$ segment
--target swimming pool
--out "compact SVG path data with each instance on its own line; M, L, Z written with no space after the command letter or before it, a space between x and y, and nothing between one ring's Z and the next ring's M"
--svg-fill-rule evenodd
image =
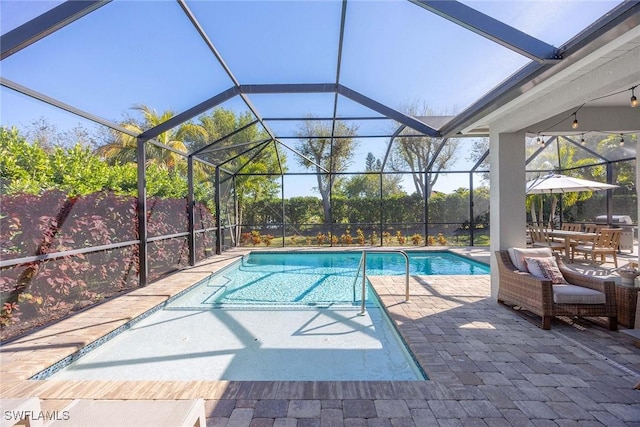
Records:
M354 286L360 254L351 252L297 254L285 253L253 253L192 287L184 294L173 299L162 309L141 320L132 322L126 330L53 374L50 378L60 380L334 380L426 380L373 292L369 290L366 296L367 310L363 317L359 311L361 280ZM404 274L404 258L396 255L371 254L368 263L368 274ZM429 253L410 253L412 274L420 274L417 269L446 264L446 258L460 263L460 257L441 252ZM473 263L455 271L476 272L489 271L481 264Z
M214 275L194 288L193 291L173 303L172 307L195 308L217 307L231 304L240 305L312 305L321 306L356 305L361 303L361 271L356 278L361 257L361 252L322 252L318 253L264 252L254 252L242 260L236 268ZM409 274L414 275L440 275L447 274L460 275L489 274L489 267L485 265L449 252L439 251L416 251L407 253L410 263ZM400 253L381 253L369 252L367 256L367 276L404 275L406 270L405 259ZM367 293L366 298L367 304L371 304Z

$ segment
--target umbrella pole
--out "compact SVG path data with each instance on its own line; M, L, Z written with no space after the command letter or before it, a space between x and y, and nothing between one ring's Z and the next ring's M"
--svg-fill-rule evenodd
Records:
M551 195L550 210L548 226L549 229L554 229L555 221L555 213L557 205L557 197L556 199L552 193Z
M563 193L560 193L559 196L559 202L558 200L559 206L559 223L561 229L562 227L564 217L563 206Z

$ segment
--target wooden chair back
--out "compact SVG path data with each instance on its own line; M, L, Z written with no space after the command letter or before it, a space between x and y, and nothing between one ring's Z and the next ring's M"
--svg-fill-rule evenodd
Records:
M529 232L533 243L547 243L549 242L549 238L547 234L543 229L542 227L535 225L533 225L529 227Z
M581 231L582 226L580 225L582 224L574 223L563 223L561 227L562 230L570 231L574 231L578 232Z
M597 227L595 224L585 224L585 232L588 233L596 233Z
M609 226L607 225L601 224L595 225L597 224L586 224L585 227L585 232L590 233L599 233L601 229L609 228Z
M617 229L601 228L594 242L594 249L609 249L614 251L618 249L622 229Z

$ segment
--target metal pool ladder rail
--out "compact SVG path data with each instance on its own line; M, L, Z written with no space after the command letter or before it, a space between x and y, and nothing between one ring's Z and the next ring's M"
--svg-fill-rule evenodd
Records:
M367 280L366 269L366 256L368 252L381 253L394 253L401 254L405 259L405 302L410 302L409 283L409 258L406 252L401 250L370 250L372 251L363 250L361 258L353 285L353 299L355 302L356 284L361 268L363 272L362 279L362 286L361 311L358 315L364 316L366 311L365 306L366 280Z

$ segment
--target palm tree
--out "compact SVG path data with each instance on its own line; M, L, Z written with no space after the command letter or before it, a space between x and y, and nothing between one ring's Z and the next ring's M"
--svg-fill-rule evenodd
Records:
M136 161L137 142L134 136L115 131L112 135L112 141L98 148L95 153L102 156L111 164L120 164ZM188 150L185 141L200 137L207 138L207 132L203 126L188 122L162 133L155 138L157 142L186 154ZM138 135L149 129L167 121L175 115L173 111L168 110L160 114L143 104L133 108L142 113L143 118L141 122L131 120L122 124L123 127ZM186 166L185 157L171 150L165 149L154 144L146 143L147 164L154 164L170 171Z

